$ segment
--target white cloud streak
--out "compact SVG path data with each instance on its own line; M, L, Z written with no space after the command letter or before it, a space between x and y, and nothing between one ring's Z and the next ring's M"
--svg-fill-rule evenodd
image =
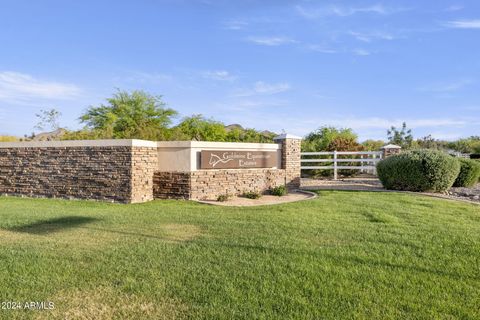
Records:
M52 81L40 80L30 75L11 71L0 72L0 100L17 103L28 103L37 100L55 100L72 99L78 97L82 90L76 85Z
M275 83L271 84L261 81L259 81L254 84L253 88L236 90L238 91L232 96L239 97L244 97L258 95L272 95L284 92L289 91L291 88L290 84L286 83Z
M353 52L355 55L362 56L367 56L371 55L371 52L365 49L354 49Z
M261 37L251 36L246 39L247 41L257 45L270 46L276 46L285 45L289 44L296 43L296 41L290 38L281 36L265 37Z
M299 126L294 129L295 134L303 135L323 125L346 128L350 128L359 133L372 132L384 132L392 126L401 127L402 123L406 122L408 127L412 129L426 129L443 127L454 128L462 128L475 125L480 124L480 119L476 118L461 118L457 119L451 118L428 118L394 119L375 117L359 118L361 117L332 117L328 118L314 118L306 120L304 119L291 119L290 123L295 123ZM373 137L370 133L367 137L371 138Z
M249 23L243 20L229 20L223 23L226 29L231 30L243 30L247 28L249 24Z
M229 72L225 70L214 70L212 71L207 71L203 72L202 76L207 79L219 81L234 81L237 77L233 75Z
M435 84L431 85L420 88L419 91L430 92L452 92L460 90L472 84L473 82L472 80L468 79L460 79L462 80L452 81L454 82Z
M324 7L308 8L299 5L295 7L298 14L305 18L310 19L315 19L327 16L348 17L357 14L368 14L387 15L407 10L405 9L387 7L381 4L375 4L373 5L361 7L332 5Z
M447 28L462 29L480 29L480 19L475 19L477 20L458 20L450 21L445 24Z
M307 48L308 50L317 52L321 53L330 54L338 53L338 50L326 46L320 45L308 45Z
M464 9L465 7L462 5L453 5L448 7L443 11L452 12L459 11Z
M389 41L397 39L392 35L387 33L381 32L364 33L352 31L350 31L349 34L359 41L369 43L375 40L384 40Z

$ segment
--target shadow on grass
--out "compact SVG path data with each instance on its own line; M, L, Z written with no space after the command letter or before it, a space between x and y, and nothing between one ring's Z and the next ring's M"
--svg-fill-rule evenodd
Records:
M80 216L67 216L65 217L55 218L44 220L42 220L27 224L14 227L7 229L10 231L26 233L38 235L43 235L62 231L82 226L89 223L100 220L96 218Z

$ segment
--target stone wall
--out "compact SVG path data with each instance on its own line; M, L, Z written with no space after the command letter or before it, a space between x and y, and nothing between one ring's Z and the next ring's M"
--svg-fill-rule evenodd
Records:
M276 142L282 144L282 169L285 169L286 173L286 184L289 189L296 189L300 187L301 177L301 138L293 136L286 134L284 134L275 138Z
M190 199L190 193L191 173L187 172L155 172L153 178L154 185L153 190L154 198L159 199Z
M132 156L131 147L123 146L112 146L110 147L32 147L0 148L0 194L21 195L43 197L92 199L122 202L130 202L132 191L131 179L132 165Z
M216 200L219 195L239 195L251 191L263 193L274 187L285 184L285 170L279 169L226 169L224 170L207 170L195 171L191 173L191 199L200 200Z
M290 188L298 188L300 180L300 139L288 137L276 141L282 145L282 168L254 169L234 169L198 170L196 157L201 147L208 148L255 150L279 150L278 145L266 144L207 143L179 142L162 143L162 148L171 148L170 153L174 158L163 159L157 143L152 141L130 140L60 141L0 143L0 194L43 197L89 199L129 203L145 202L155 199L215 199L222 194L239 195L249 191L263 192L280 185L286 185ZM174 159L184 159L186 157L187 171L163 171L160 162L164 165L172 162L172 168L176 163Z
M155 172L154 177L154 197L158 199L181 199L204 200L216 200L219 195L239 195L251 191L263 193L274 187L285 184L285 170L279 169L228 169L224 170L202 170L190 172Z
M154 174L158 166L158 157L157 148L149 147L132 147L132 160L131 165L132 169L132 178L131 182L132 186L131 202L136 203L150 201L154 199Z

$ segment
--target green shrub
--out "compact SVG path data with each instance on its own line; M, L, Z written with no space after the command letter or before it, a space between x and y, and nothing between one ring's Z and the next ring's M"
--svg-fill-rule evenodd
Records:
M243 197L250 199L259 199L261 196L262 195L258 192L254 191L250 191L245 193L244 192Z
M287 194L288 192L288 191L285 185L282 185L275 187L270 190L271 194L277 196L283 196Z
M452 186L460 171L460 164L457 159L440 151L430 150L415 150L391 156L379 162L377 166L377 171L379 178L386 189L414 191L422 192L427 191L439 192L448 190Z
M454 187L471 187L479 181L480 175L480 162L474 160L466 159L459 159L461 165L460 172L457 178L454 183Z
M229 194L222 194L218 196L217 199L218 202L224 202L229 200L230 196Z

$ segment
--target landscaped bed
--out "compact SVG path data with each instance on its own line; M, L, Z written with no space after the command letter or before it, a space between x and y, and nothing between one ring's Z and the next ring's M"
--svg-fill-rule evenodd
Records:
M93 318L98 319L127 318L156 319L187 318L210 319L214 318L317 319L363 318L370 319L405 318L478 318L480 314L480 207L470 204L399 193L320 191L319 197L313 200L279 205L241 208L212 206L186 201L157 201L133 206L82 201L10 198L0 197L0 300L24 303L28 301L52 301L56 308L49 311L0 310L0 319L30 318Z

